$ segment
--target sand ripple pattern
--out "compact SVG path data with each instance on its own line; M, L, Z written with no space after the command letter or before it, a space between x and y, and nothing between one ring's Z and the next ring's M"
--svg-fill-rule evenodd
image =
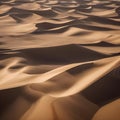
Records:
M0 0L0 94L1 98L0 107L0 120L92 120L100 120L96 116L93 118L96 111L103 105L114 99L119 98L120 94L120 21L120 0ZM119 115L115 120L120 120Z

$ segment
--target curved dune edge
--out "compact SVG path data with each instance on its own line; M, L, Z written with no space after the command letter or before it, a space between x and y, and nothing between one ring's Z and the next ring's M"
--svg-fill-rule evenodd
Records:
M40 83L45 82L54 77L62 73L67 71L68 70L81 65L92 63L93 65L93 67L80 74L78 78L80 82L78 82L69 89L63 93L63 96L68 96L68 94L75 94L75 93L80 91L88 86L94 82L108 73L117 67L119 66L120 60L119 55L118 57L114 57L108 58L102 60L94 61L84 63L75 63L68 65L63 66L47 72L40 75L28 75L23 72L30 68L28 66L24 67L18 71L14 73L9 73L8 69L13 65L15 65L19 60L20 59L16 60L16 58L14 61L12 60L11 59L12 63L2 70L1 71L1 82L0 89L6 89L11 88L18 87L34 83ZM89 73L89 75L88 76L84 75L86 74ZM59 96L58 93L57 96ZM95 75L96 73L96 77ZM80 86L81 84L81 88Z
M120 110L120 99L118 99L106 105L101 108L100 107L100 111L99 109L98 111L94 116L92 120L107 120L105 119L114 120L112 119L119 120L120 118L119 112Z

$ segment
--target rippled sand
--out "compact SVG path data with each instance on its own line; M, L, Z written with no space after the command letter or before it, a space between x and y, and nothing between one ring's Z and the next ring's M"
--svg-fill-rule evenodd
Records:
M120 54L120 0L0 0L0 120L120 120Z

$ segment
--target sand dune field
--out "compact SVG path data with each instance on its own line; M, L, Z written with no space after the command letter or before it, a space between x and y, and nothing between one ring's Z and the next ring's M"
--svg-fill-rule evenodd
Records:
M0 120L120 120L120 0L0 0Z

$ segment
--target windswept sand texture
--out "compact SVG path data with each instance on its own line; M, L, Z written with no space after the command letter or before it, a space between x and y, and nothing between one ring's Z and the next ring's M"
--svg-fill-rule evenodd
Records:
M120 0L0 0L0 120L120 120L120 54Z

